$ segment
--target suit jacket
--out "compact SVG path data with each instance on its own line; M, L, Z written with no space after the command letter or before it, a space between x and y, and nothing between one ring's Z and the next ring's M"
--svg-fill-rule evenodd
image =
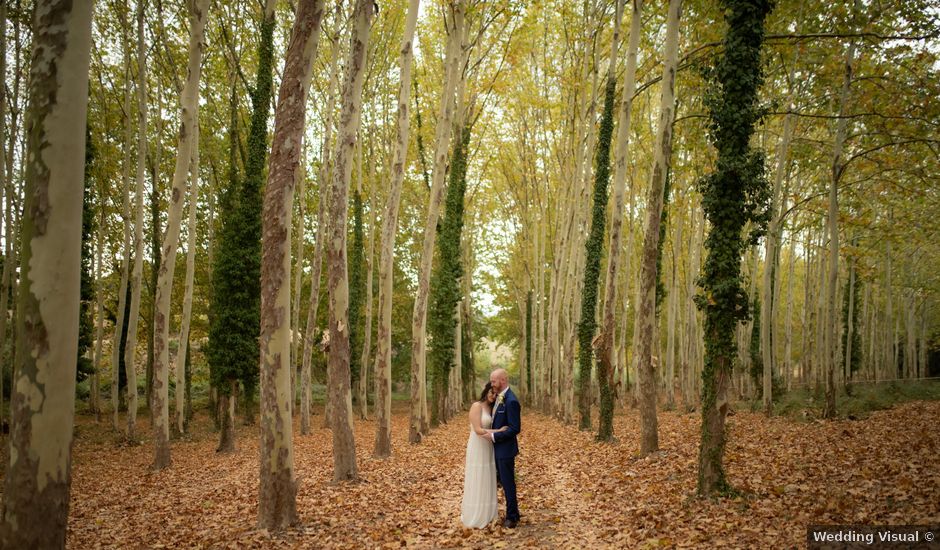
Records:
M507 425L507 430L494 433L494 455L496 459L512 458L518 455L517 435L521 432L521 405L512 390L508 389L505 394L503 402L493 411L493 429L499 429Z

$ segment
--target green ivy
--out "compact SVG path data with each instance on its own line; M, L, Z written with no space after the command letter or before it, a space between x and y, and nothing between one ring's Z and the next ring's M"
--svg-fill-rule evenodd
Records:
M580 321L578 325L579 355L579 411L580 415L579 430L591 430L591 401L590 390L591 366L593 355L592 343L596 330L596 314L600 265L604 240L606 209L608 198L608 187L610 176L610 155L616 86L615 76L608 75L605 93L604 108L600 126L595 161L595 177L591 229L585 247L586 259ZM613 391L607 385L606 377L598 373L601 393Z
M273 39L275 20L272 16L262 22L256 83L251 95L252 103L251 124L248 139L248 152L244 178L239 177L235 156L238 146L237 121L237 105L233 99L229 136L230 158L228 186L220 192L218 246L213 259L209 338L207 354L212 382L221 394L229 394L232 380L241 380L244 389L247 411L258 383L260 354L258 336L260 321L260 290L262 194L268 147L267 127L273 84Z
M353 231L352 246L349 251L348 263L349 267L349 307L348 320L350 344L350 355L349 359L351 383L355 384L359 381L361 368L361 352L364 328L361 324L362 314L366 289L364 274L363 209L361 194L358 189L353 192Z
M699 284L703 292L695 299L704 313L705 361L702 377L702 426L699 462L698 493L706 495L731 491L723 467L723 456L726 439L724 431L724 409L718 410L717 394L719 378L729 384L736 348L734 333L736 324L748 317L748 297L743 287L740 272L741 255L746 246L755 243L765 229L770 216L770 189L765 176L763 154L749 147L754 128L765 112L758 103L758 91L763 82L761 49L764 38L764 21L773 6L772 0L722 0L727 26L723 52L705 73L710 85L703 99L710 115L709 137L717 152L716 169L699 181L703 207L710 229L705 244L707 254ZM748 223L753 228L748 238L742 234ZM705 471L712 471L715 476L706 478Z
M445 202L445 210L437 241L437 266L432 274L430 312L428 323L430 342L428 355L432 379L432 401L431 422L437 426L442 419L443 407L448 390L448 375L454 363L456 320L455 311L461 297L460 281L463 274L460 251L461 234L463 225L464 197L466 189L466 152L472 131L468 125L454 142L454 151Z

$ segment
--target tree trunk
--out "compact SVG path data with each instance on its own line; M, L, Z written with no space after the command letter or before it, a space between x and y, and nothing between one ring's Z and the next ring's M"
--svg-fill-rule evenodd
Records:
M153 307L156 303L156 291L158 274L162 260L160 245L160 238L162 231L160 225L161 200L160 179L160 167L162 155L162 146L159 137L163 135L163 116L158 116L155 125L157 139L155 145L151 175L152 188L150 197L151 233L151 248L150 285L148 289L151 307L151 313L148 317L147 330L147 356L145 388L147 406L151 421L153 421L153 370L155 356L154 343ZM157 110L162 113L162 88L158 83L157 92Z
M121 349L125 322L126 298L128 285L130 258L132 252L130 236L130 155L132 135L130 97L130 57L129 48L124 47L125 67L124 111L125 115L125 136L122 169L123 200L122 205L123 235L123 243L120 281L118 289L118 308L115 327L115 335L112 341L112 380L111 384L112 428L118 431L120 402L119 391L120 387Z
M399 210L409 143L410 127L409 113L412 66L414 54L413 44L419 8L419 0L410 0L400 50L400 80L397 117L397 135L392 158L391 179L383 223L379 268L378 325L375 367L375 399L376 431L373 455L377 458L385 458L391 455L391 405L392 389L391 385L392 309L395 236L397 232ZM416 377L416 372L413 367L411 373L411 443L420 442L420 426L415 422L419 414L415 411L421 400L418 392L420 385Z
M333 119L335 108L336 91L339 87L338 80L339 32L343 13L341 4L337 4L334 13L334 31L330 33L331 41L330 81L326 109L324 134L321 149L321 161L317 179L320 193L318 208L315 243L311 269L310 303L308 307L304 341L303 358L301 376L301 434L306 435L310 433L311 378L312 353L316 346L315 339L317 324L316 320L320 294L323 248L325 237L328 233L329 220L327 213L331 198L329 184L332 144ZM324 426L328 427L328 414L324 413ZM330 400L326 398L327 406Z
M613 348L615 329L615 312L617 305L617 286L623 216L623 206L627 175L627 160L633 97L636 85L636 74L637 56L641 26L642 6L643 0L632 0L631 25L627 53L627 64L618 122L617 140L615 148L616 156L613 186L613 199L610 236L610 248L607 266L604 303L602 313L602 325L597 346L598 364L598 379L601 391L599 423L597 439L603 441L613 440L614 378ZM620 24L619 17L615 24Z
M183 201L186 191L186 183L192 159L192 151L198 111L199 81L201 73L201 63L204 46L204 29L209 0L194 0L190 6L190 31L187 76L181 95L180 127L177 152L167 224L161 247L162 262L159 270L154 309L154 326L155 354L153 406L154 458L153 469L158 470L168 467L170 463L168 398L169 368L169 339L170 305L180 229Z
M349 289L346 242L349 184L353 167L352 158L360 123L362 92L365 74L365 59L370 33L370 25L374 16L373 5L369 0L358 0L355 6L355 26L350 41L345 79L342 90L342 103L333 174L331 179L330 236L327 253L329 302L329 340L328 367L330 374L329 394L333 410L332 429L333 439L334 481L358 479L354 442L349 365L350 352L348 317L349 313Z
M827 374L826 379L826 398L823 417L833 419L836 415L836 370L840 363L841 351L837 336L839 330L840 308L838 308L839 239L838 202L838 185L846 166L842 159L844 141L846 136L848 119L844 116L849 98L855 60L856 42L853 40L848 47L845 57L845 71L840 96L839 115L834 138L828 210L829 241L829 267L827 291L828 316L826 323L828 349L826 355Z
M7 215L2 219L4 244L4 264L0 281L0 430L4 424L4 375L6 363L5 353L7 324L8 300L12 259L11 244L15 237L11 217ZM7 34L6 36L7 4L3 1L0 5L0 79L5 80L6 76ZM0 156L6 152L6 110L7 102L5 84L0 87L0 137ZM12 204L12 185L7 186L6 158L0 158L0 197L6 198L6 205ZM99 352L96 356L92 381L93 390L97 389L97 368L99 363L101 335L97 339ZM100 247L101 241L99 232L97 268L96 281L100 278ZM91 400L93 410L97 411L97 402L93 391ZM11 210L0 201L0 206L6 214ZM100 306L96 318L99 328L101 324ZM99 285L98 296L98 303L101 304L101 294ZM15 140L15 135L10 135L11 145Z
M26 119L28 128L23 216L21 220L22 274L15 327L17 332L14 376L11 391L10 461L6 470L0 526L0 548L64 548L68 516L80 291L82 206L90 44L93 2L37 1L34 23L29 103Z
M301 310L300 301L303 282L303 267L305 243L305 233L306 225L305 221L306 203L306 169L305 164L302 160L295 174L296 178L295 185L297 189L297 248L295 256L294 273L292 280L294 286L291 311L291 351L290 358L291 380L291 417L296 413L297 400L299 396L297 389L297 375L299 343L300 339L300 314ZM300 159L305 159L307 154L302 154ZM302 150L306 151L306 140Z
M144 249L143 244L143 201L145 170L147 151L147 108L145 40L144 35L144 17L145 1L139 1L137 8L137 51L138 79L137 84L138 142L136 177L134 255L134 265L130 281L131 287L131 300L127 339L125 351L125 367L127 378L127 403L128 407L127 428L128 440L136 440L137 390L136 367L136 355Z
M185 285L182 318L178 341L178 350L174 360L174 367L176 385L175 400L178 433L185 433L187 424L186 403L188 392L185 373L185 367L188 356L193 295L195 260L195 252L197 244L196 209L199 193L199 169L200 165L199 146L199 136L200 128L197 121L194 131L192 154L192 163L190 172L192 180L189 192L190 199L187 226L187 247Z
M599 132L598 145L595 154L596 163L590 231L585 250L585 268L583 284L580 322L578 326L579 354L579 411L580 415L579 428L583 430L591 430L591 374L592 350L599 342L594 341L597 322L596 317L600 263L604 238L606 210L610 175L610 154L613 125L613 114L616 85L616 63L617 63L623 0L618 0L616 6L610 58L605 90L604 108Z
M99 215L96 248L96 271L95 275L96 297L96 329L94 359L94 371L92 377L90 402L91 408L95 415L96 422L100 421L101 406L100 399L100 377L99 372L102 362L105 318L104 311L103 251L105 246L106 218L106 209L103 192L99 186L98 193L98 211ZM0 349L4 349L5 341L5 320L7 308L6 304L9 285L9 274L5 264L4 268L3 281L0 291L3 295L0 299L0 311L4 312L3 318L0 322ZM0 382L0 395L2 395L2 382ZM0 412L0 425L2 425L2 412ZM0 398L0 410L2 410L2 398ZM2 376L2 368L0 368L0 376ZM5 257L10 257L8 252ZM4 364L0 359L0 365Z
M774 370L774 359L772 335L776 306L773 296L777 274L778 239L784 213L783 205L780 204L782 183L789 163L788 156L793 124L792 115L788 113L784 119L783 133L777 151L776 168L771 203L772 220L768 229L766 240L762 286L762 301L760 332L761 351L763 366L762 395L765 414L770 416L773 410L772 399L772 378ZM792 110L792 98L788 102ZM791 69L791 81L793 77L793 70Z
M375 228L376 224L376 208L370 205L369 243L366 256L365 307L365 320L363 330L360 363L360 377L358 391L358 398L360 406L360 419L368 419L368 395L367 386L371 352L371 343L373 315L373 304L374 246L376 234ZM369 173L375 174L374 162L370 161L372 168ZM353 354L357 350L351 350ZM374 155L370 157L374 159Z
M418 285L412 319L412 348L411 365L412 397L415 393L414 384L417 379L419 402L412 402L409 439L413 443L420 442L427 429L426 403L427 315L432 260L443 193L455 105L455 92L459 76L460 38L464 24L465 5L463 0L455 0L451 5L453 22L446 25L449 33L444 70L444 81L435 136L435 151L428 211L425 225L418 280Z
M741 252L747 245L742 233L747 224L759 224L764 212L764 204L754 204L753 198L767 195L766 183L762 177L763 166L752 161L754 153L749 144L762 113L757 101L758 89L762 82L761 49L764 37L764 21L773 4L765 0L726 0L724 13L727 26L723 41L724 49L715 62L710 85L712 95L707 103L712 127L720 129L709 136L719 156L714 169L701 183L703 209L710 227L705 243L707 254L699 281L702 290L698 302L704 313L705 349L701 398L702 414L697 487L698 495L710 497L729 491L724 469L723 458L726 441L725 422L735 349L735 327L747 314L747 295L741 283Z
M230 388L228 392L219 392L219 396L220 402L219 406L221 419L220 426L220 437L218 446L216 452L225 453L234 453L236 449L235 444L235 415L238 386L237 379L230 381Z
M264 192L261 279L261 332L260 337L261 359L261 423L259 511L259 528L279 530L297 522L296 505L297 480L294 475L290 385L290 280L291 208L293 201L295 175L300 159L300 144L306 117L306 103L312 64L315 60L323 10L323 0L307 0L299 3L286 52L276 111L267 185Z
M647 222L642 253L637 323L640 329L636 350L640 391L640 422L641 426L640 455L645 456L658 450L658 422L656 410L656 399L657 383L652 360L656 312L656 284L658 272L657 259L659 249L660 229L666 180L668 176L672 144L672 128L675 115L675 99L674 90L678 48L678 41L681 0L670 0L667 22L661 97L660 118L655 141L654 157L647 203Z

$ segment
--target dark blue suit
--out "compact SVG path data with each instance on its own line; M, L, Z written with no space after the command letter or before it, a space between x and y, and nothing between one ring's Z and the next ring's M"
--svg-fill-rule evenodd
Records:
M493 414L493 429L498 430L506 425L507 430L494 433L494 454L498 479L502 485L507 507L505 519L518 522L520 517L516 495L516 489L514 475L514 461L518 453L517 435L521 432L521 405L510 388L505 393L503 402L498 405Z

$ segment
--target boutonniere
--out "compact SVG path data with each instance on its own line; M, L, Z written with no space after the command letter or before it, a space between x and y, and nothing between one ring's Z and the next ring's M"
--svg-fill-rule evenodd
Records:
M498 395L494 405L496 409L497 408L504 402L504 395L500 394L501 395Z

